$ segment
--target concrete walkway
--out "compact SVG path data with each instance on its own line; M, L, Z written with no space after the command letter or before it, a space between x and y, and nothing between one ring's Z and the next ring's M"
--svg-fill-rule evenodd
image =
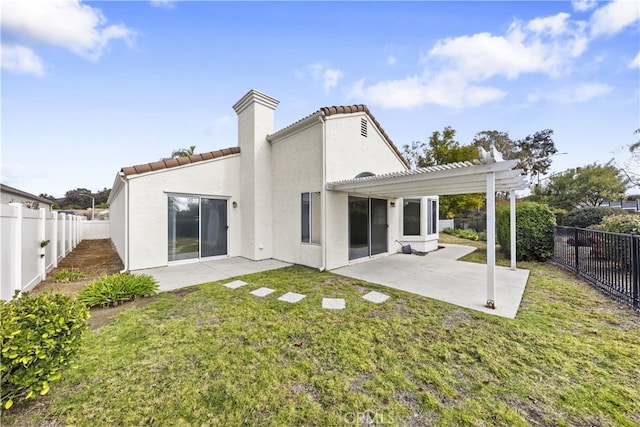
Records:
M281 268L291 265L287 263L271 259L259 261L254 261L240 257L222 258L221 259L170 265L170 266L138 270L133 273L148 274L154 277L159 283L160 291L168 291L188 286L222 280L234 277Z
M487 269L486 265L459 261L457 259L473 251L474 247L448 244L444 248L430 253L424 257L404 254L396 254L353 264L333 270L334 273L378 284L491 314L514 319L519 307L529 274L528 270L518 269L513 271L506 267L496 266L496 280L495 297L496 309L490 309L484 306L486 299Z

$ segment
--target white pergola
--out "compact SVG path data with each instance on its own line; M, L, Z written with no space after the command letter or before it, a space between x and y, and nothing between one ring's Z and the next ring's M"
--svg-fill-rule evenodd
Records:
M516 270L516 223L515 212L516 190L526 189L528 185L522 170L514 169L519 160L503 160L499 152L492 148L489 152L480 149L481 160L473 162L461 162L367 177L350 179L328 183L325 189L336 191L387 198L408 198L433 195L447 195L477 193L486 193L487 217L487 297L486 306L495 309L495 192L510 192L510 202L511 269Z

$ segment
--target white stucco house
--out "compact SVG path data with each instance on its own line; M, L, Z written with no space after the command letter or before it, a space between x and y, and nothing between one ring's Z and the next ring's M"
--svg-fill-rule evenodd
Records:
M337 268L354 261L401 250L397 240L409 243L416 249L424 251L437 249L437 196L401 199L327 190L327 184L347 178L379 175L409 170L409 165L365 105L323 108L279 131L274 130L274 115L278 100L252 89L233 106L238 116L238 146L217 151L122 168L115 180L109 200L111 211L111 237L127 270L135 270L212 257L239 256L254 260L271 258L321 269Z
M127 271L136 270L200 260L205 258L241 256L253 260L274 259L321 269L330 269L401 251L398 240L420 251L436 250L438 235L438 195L487 191L489 201L495 192L527 187L518 171L514 171L515 161L504 161L495 153L485 153L484 159L475 163L466 162L413 170L367 107L362 105L323 108L280 130L274 129L274 116L278 100L252 89L233 106L238 118L238 145L227 149L122 168L117 175L110 194L111 238Z

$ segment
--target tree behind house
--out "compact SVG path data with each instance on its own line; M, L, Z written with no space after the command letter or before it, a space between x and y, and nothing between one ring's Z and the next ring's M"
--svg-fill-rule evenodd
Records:
M448 125L442 132L434 130L427 144L417 141L403 147L403 153L405 157L413 167L421 168L457 162L470 161L478 158L478 152L475 146L462 146L455 138L456 131ZM476 194L444 195L439 198L440 214L441 218L451 218L456 214L480 208L484 205L484 194L474 193Z
M600 206L605 200L616 200L624 197L628 181L617 167L610 162L604 165L594 163L581 168L571 169L559 174L551 176L546 187L540 190L541 197L552 206L569 210L582 206Z

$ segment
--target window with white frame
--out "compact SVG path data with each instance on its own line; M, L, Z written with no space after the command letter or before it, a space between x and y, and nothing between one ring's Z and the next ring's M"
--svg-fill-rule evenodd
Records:
M403 235L408 236L419 236L421 233L421 199L403 199Z
M427 223L428 221L427 234L429 235L438 233L438 210L437 199L427 199Z
M301 241L304 243L320 243L320 192L308 192L301 195Z

